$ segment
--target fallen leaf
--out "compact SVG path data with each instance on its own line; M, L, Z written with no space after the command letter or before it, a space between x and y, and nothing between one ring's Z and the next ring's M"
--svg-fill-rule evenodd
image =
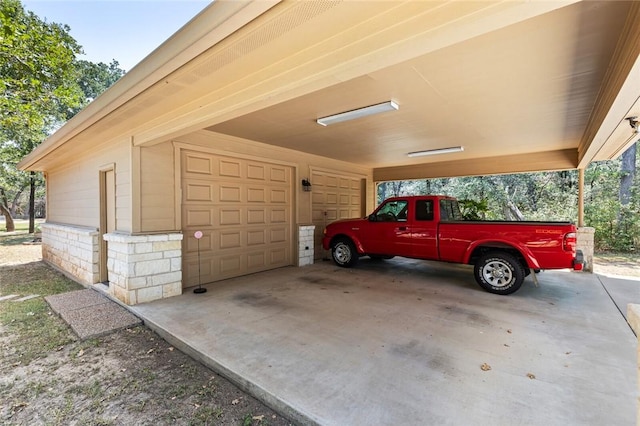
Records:
M480 368L481 368L482 371L487 371L491 370L491 366L486 363L483 363Z
M259 422L263 421L265 416L264 415L260 415L258 416L253 416L252 419L255 420L259 421Z
M512 330L511 329L507 329L507 333L512 334Z
M527 377L530 379L532 379L532 380L536 378L536 376L535 375L531 373L527 373Z
M61 346L57 348L56 351L60 351L64 349L64 346Z
M84 350L82 349L77 353L77 357L80 357L84 355Z
M510 345L506 344L503 345L506 347L510 347Z
M30 316L35 316L35 313L33 312L29 312L25 315Z
M169 347L168 350L172 352L173 350L174 352L174 347Z
M238 399L234 399L231 403L232 405L236 405L239 404L240 400Z
M200 405L196 403L193 404L196 409L200 407Z
M152 353L152 352L156 349L152 348L148 350L147 353L148 354Z

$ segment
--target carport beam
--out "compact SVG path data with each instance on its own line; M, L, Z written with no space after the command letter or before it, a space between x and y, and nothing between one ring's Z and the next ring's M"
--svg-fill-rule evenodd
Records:
M585 168L579 168L578 171L578 227L584 227L584 176Z

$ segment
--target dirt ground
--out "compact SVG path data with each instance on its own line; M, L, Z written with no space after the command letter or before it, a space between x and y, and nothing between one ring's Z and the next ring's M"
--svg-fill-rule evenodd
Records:
M42 296L82 288L42 263L40 245L29 243L30 238L24 235L0 235L0 297L16 293L26 295L36 292L41 296L24 302L0 301L0 425L137 425L160 424L197 425L289 425L289 421L246 394L222 377L180 352L144 326L119 331L101 338L79 341L62 320L52 313ZM635 255L598 255L595 259L595 272L640 277L640 263Z
M122 330L100 338L80 342L60 318L53 314L43 298L48 286L51 294L82 288L40 262L40 246L23 244L28 238L18 236L0 237L0 297L10 294L28 295L37 292L41 296L24 302L0 301L0 425L140 425L161 424L194 425L290 425L289 421L239 389L224 378L172 347L155 333L143 326Z

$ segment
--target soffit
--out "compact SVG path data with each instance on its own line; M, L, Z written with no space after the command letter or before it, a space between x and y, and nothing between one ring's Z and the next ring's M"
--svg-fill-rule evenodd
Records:
M577 151L629 10L629 4L618 2L585 2L572 5L438 50L279 104L212 126L210 130L376 168L420 165L445 161L450 171L460 161L456 175L469 171L468 160L487 159L486 173L503 173L511 170L513 165L499 161L502 157L536 153L549 153L549 168L575 168L578 163ZM400 110L325 127L317 125L316 118L381 102L394 99L399 105ZM464 152L430 157L408 158L407 152L455 146L464 146ZM557 162L557 153L575 149L576 155L561 155L567 161ZM543 161L536 165L545 169Z
M393 170L394 176L406 166L408 175L437 162L445 165L448 173L464 174L476 158L486 166L474 173L505 173L517 165L532 167L519 160L534 152L538 169L568 168L619 151L625 115L635 90L630 84L605 84L607 80L634 81L632 69L622 66L607 76L615 50L622 59L628 51L616 49L621 32L638 29L637 18L624 30L630 2L466 2L444 1L422 2L293 2L283 1L263 13L123 104L101 112L99 119L82 132L58 145L53 155L36 155L30 159L32 169L45 170L96 145L96 141L131 139L134 145L155 144L202 128L376 168L380 177L384 170ZM400 111L324 128L314 123L316 118L390 99L400 103ZM464 153L408 160L406 152L464 144ZM592 147L593 134L601 134L597 149ZM588 123L596 128L590 132L584 131ZM630 50L632 60L639 55ZM189 24L182 31L189 33Z

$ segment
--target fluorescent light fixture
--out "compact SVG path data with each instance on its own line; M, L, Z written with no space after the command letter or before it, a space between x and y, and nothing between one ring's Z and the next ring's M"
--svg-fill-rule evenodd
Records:
M434 155L459 152L465 151L464 150L463 146L458 146L456 147L452 147L436 149L428 150L421 151L411 152L406 155L409 157L416 157Z
M386 102L361 108L325 117L316 120L318 124L325 126L359 118L384 112L398 110L399 108L398 104L393 101Z

